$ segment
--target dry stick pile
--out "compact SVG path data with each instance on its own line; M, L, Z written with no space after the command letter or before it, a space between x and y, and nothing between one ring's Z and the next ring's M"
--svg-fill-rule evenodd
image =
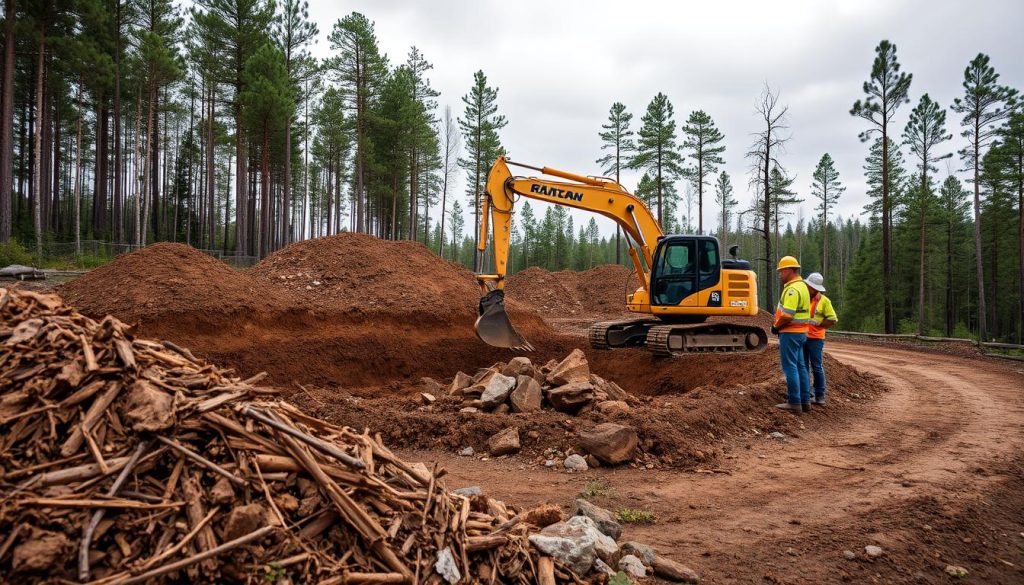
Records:
M269 400L272 392L252 385L257 379L242 380L175 345L133 338L127 326L109 315L99 323L76 312L54 295L0 289L0 536L0 571L22 580L63 578L95 583L122 584L167 580L256 582L264 579L322 583L505 582L581 582L574 574L531 549L526 539L529 528L513 510L483 496L468 498L448 492L435 481L444 472L401 461L375 437L308 417L287 403Z

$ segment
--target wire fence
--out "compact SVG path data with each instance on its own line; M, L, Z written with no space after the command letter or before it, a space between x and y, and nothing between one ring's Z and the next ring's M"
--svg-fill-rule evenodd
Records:
M126 244L97 240L81 240L80 245L80 254L76 242L46 242L43 246L43 257L50 260L62 260L73 265L81 265L80 258L87 257L93 260L111 260L120 255L134 251L142 247L132 244ZM252 266L259 260L256 256L239 256L232 252L225 253L221 250L194 248L198 251L218 259L238 268L244 268Z

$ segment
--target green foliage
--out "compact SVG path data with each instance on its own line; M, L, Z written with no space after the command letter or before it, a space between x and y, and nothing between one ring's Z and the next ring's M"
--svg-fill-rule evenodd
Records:
M580 493L580 497L588 500L593 499L610 496L614 494L614 490L608 482L604 480L591 480L586 483Z
M626 111L626 106L619 102L615 102L610 109L607 123L602 125L603 132L598 133L602 142L601 150L612 150L595 161L601 168L603 172L610 173L615 178L616 182L620 182L620 174L626 163L631 157L636 147L633 139L634 133L629 127L633 116Z
M719 231L719 238L724 244L727 239L733 215L732 210L739 202L733 197L734 191L730 177L726 171L722 171L719 175L715 185L715 200L721 211Z
M714 175L724 160L721 156L726 147L722 142L725 136L715 125L711 117L700 109L691 113L686 123L682 129L685 136L682 149L689 152L687 156L694 161L694 165L685 172L698 192L698 222L697 229L698 233L704 233L703 226L703 196L705 187L708 183L708 177Z
M670 192L670 182L683 174L682 157L678 150L673 106L666 96L659 92L649 104L643 117L635 152L629 163L630 168L645 170L654 184L654 189L656 205L652 206L656 211L658 221L664 224L667 218L672 216L671 210L667 209L666 202L677 198Z
M908 94L912 79L912 74L901 72L901 67L896 56L896 46L887 40L882 40L876 48L876 56L873 62L869 80L863 84L863 90L866 96L863 100L857 100L850 111L851 115L862 118L871 123L872 127L861 133L861 140L867 142L874 132L884 132L885 128L900 105L909 102Z
M619 571L609 578L608 585L631 585L632 581L630 577L622 571Z
M33 256L27 249L14 239L4 242L0 242L0 267L7 266L13 264L26 265L31 266L33 263Z
M616 511L616 518L621 522L631 524L651 524L656 522L655 515L649 511L631 508L621 508Z

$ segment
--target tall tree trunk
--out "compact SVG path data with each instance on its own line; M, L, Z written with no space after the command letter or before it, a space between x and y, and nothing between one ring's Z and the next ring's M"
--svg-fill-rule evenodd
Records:
M120 243L124 241L124 208L122 183L123 177L123 170L121 128L121 49L122 7L121 0L116 0L115 19L115 63L113 128L114 138L113 144L114 152L114 175L113 198L112 238L115 243Z
M150 218L153 213L152 207L155 203L155 197L156 181L154 180L156 159L155 154L155 118L155 86L151 83L150 85L146 127L146 145L143 178L142 198L144 202L143 209L143 217L142 238L139 244L144 246L148 241L147 231L149 227ZM154 238L157 235L154 229Z
M947 219L946 273L946 322L945 333L947 337L952 337L955 326L955 315L953 285L953 221L951 217Z
M889 147L887 137L887 122L883 117L882 130L882 218L883 293L884 332L890 334L895 333L895 325L892 301L892 286L891 279L892 275L890 205L890 196L889 157Z
M272 218L270 206L269 163L269 125L265 120L262 134L261 157L261 214L260 258L264 257L269 253L273 241Z
M33 210L33 221L35 233L37 261L42 260L42 243L43 235L42 214L42 205L43 193L41 177L42 153L42 127L44 100L43 82L44 78L45 38L45 28L40 34L38 49L36 85L36 121L34 134L35 140L34 148L35 158L33 171L35 192L35 198Z
M216 148L215 141L215 81L209 80L209 93L207 123L206 178L207 216L206 231L208 238L206 245L209 249L213 249L217 246L215 240L216 228L216 210L215 159L215 152ZM225 228L223 245L225 252L228 248L227 225L228 218L225 214ZM230 204L226 203L227 210Z
M771 202L770 179L770 150L771 132L769 127L768 135L765 140L763 179L764 199L763 218L763 233L765 245L765 271L766 309L770 311L775 311L774 290L774 285L776 278L774 278L771 233Z
M107 125L108 110L105 101L105 96L101 92L97 99L96 144L94 170L95 168L93 202L93 214L94 238L104 238L107 234Z
M76 256L81 256L82 252L81 247L81 219L80 215L81 205L80 199L81 191L81 154L82 132L82 121L83 115L81 101L81 80L80 78L78 93L78 117L76 127L76 145L75 168L74 191L74 212Z
M60 233L60 200L61 178L61 115L61 106L59 94L54 92L53 96L54 104L52 145L53 143L51 192L52 198L49 217L50 227L55 233Z
M1019 263L1018 271L1018 288L1019 318L1017 324L1017 344L1024 344L1024 154L1019 149L1016 163L1017 167L1016 172L1018 179L1018 256Z
M142 245L142 218L141 209L143 196L144 178L140 173L140 166L141 160L140 155L142 136L142 121L141 117L142 107L142 89L140 85L138 89L136 112L135 137L133 148L133 168L132 185L135 192L134 201L134 244L140 248Z
M918 312L917 335L924 336L925 308L925 267L926 253L925 249L926 241L926 209L928 198L927 190L928 186L927 174L926 171L922 173L922 179L919 208L919 265ZM927 168L928 162L927 153L924 159L924 167Z
M987 316L985 294L981 226L979 169L980 159L980 134L981 128L980 115L975 115L974 120L973 148L974 160L974 197L973 201L974 217L974 233L977 277L978 291L977 290L979 342L987 342Z
M236 257L247 256L249 252L248 242L249 234L247 230L248 220L247 214L248 208L248 175L247 164L248 152L243 130L243 121L240 106L238 106L235 122L236 126L236 159L235 163L236 171L236 225L235 229L236 249Z
M2 89L2 106L0 106L0 243L5 242L11 238L13 233L12 202L13 178L13 135L14 115L13 111L15 54L15 25L16 14L14 0L5 0L4 7L5 22L4 61Z

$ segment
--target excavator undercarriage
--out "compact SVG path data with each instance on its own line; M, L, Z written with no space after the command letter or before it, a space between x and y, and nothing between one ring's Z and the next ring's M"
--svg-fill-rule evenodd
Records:
M726 352L761 352L767 347L767 334L761 327L728 322L698 323L667 323L657 318L641 318L630 320L604 321L593 324L589 330L589 340L594 349L611 349L627 347L646 347L653 355L666 356L682 353Z

